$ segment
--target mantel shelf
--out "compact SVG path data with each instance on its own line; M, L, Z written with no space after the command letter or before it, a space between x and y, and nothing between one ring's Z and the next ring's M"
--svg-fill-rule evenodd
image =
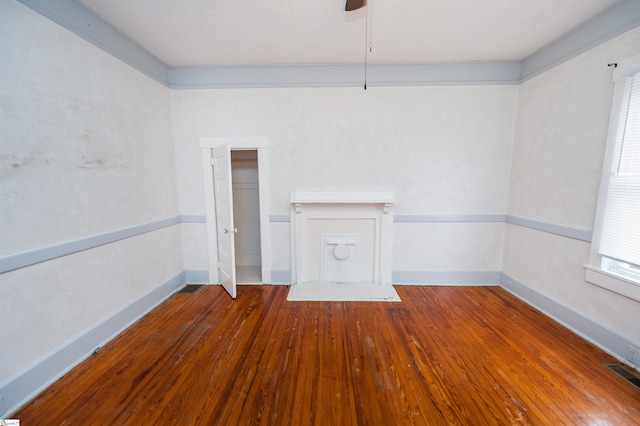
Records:
M290 204L391 204L395 203L394 195L393 191L387 190L343 190L321 189L296 189L291 192Z

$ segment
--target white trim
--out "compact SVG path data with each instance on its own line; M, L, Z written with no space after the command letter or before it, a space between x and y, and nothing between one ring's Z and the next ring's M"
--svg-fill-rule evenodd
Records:
M314 65L267 65L192 67L172 67L168 69L168 77L169 87L173 89L233 88L257 87L262 88L297 87L362 87L364 82L363 64L316 64ZM464 85L478 85L482 84L501 85L515 85L519 84L521 67L520 62L492 61L483 62L455 62L400 64L369 64L367 68L367 87L379 86Z
M272 223L277 223L282 222L286 223L290 222L290 215L288 214L270 214L269 217L269 221Z
M200 137L199 142L200 148L207 148L212 149L229 144L232 150L241 149L249 150L269 147L269 139L265 137Z
M6 403L5 412L0 412L0 419L14 412L30 399L86 358L98 347L103 345L116 336L184 285L188 276L193 275L203 276L207 271L191 271L185 270L139 299L133 302L92 329L52 353L37 363L0 385L0 392ZM394 271L394 275L406 273L415 274L440 274L442 278L448 278L449 284L460 285L458 278L464 276L468 278L478 277L485 281L493 281L482 285L498 285L550 317L621 361L626 362L627 350L629 344L638 347L640 343L627 338L565 305L523 284L514 278L498 271ZM289 283L289 270L273 270L273 279L266 282L277 283Z
M615 37L640 25L640 3L636 0L620 0L605 10L573 28L532 54L525 58L522 62L521 78L520 82L524 82L553 68Z
M289 285L292 283L291 274L291 270L272 270L270 279L268 283L276 285Z
M434 222L449 222L472 223L497 222L506 222L506 215L502 214L458 214L434 215L412 214L396 214L394 217L394 223L419 222L429 223Z
M616 358L628 364L629 362L626 358L628 345L640 346L639 342L634 341L622 335L602 324L564 304L522 283L516 279L503 272L501 276L500 283L503 288L530 305L538 309L551 318Z
M640 55L636 55L618 63L616 68L612 74L612 81L614 85L614 93L612 101L606 145L603 161L601 178L589 260L589 264L585 265L586 271L585 281L639 301L640 295L638 284L616 274L609 273L601 269L602 259L599 250L609 185L609 178L612 165L620 113L624 88L624 80L627 76L640 71Z
M168 86L169 79L168 75L169 69L167 65L92 11L80 1L72 0L17 0L21 3L70 31L128 65L164 85Z
M461 271L449 270L451 271L433 270L394 270L392 274L392 280L394 285L418 285L441 286L495 286L500 285L501 272L495 270Z
M185 272L183 271L140 298L132 302L80 336L60 347L36 363L0 385L0 393L4 398L7 408L5 413L0 413L0 419L13 412L71 369L87 358L98 348L114 338L132 324L171 295L185 284Z
M180 218L181 223L206 223L206 216L204 215L181 215Z
M269 217L270 194L268 149L269 143L267 139L263 137L262 141L263 145L256 145L258 153L258 170L259 188L258 192L259 196L260 222L261 261L261 268L262 282L267 283L271 276L271 262L272 258L271 237L271 229ZM261 142L256 139L255 143Z
M392 285L402 285L457 286L496 286L500 285L501 271L497 270L460 271L452 270L448 271L434 270L392 270ZM290 284L293 282L291 278L292 275L290 270L272 270L270 284Z
M359 86L363 84L363 66L346 64L266 66L169 67L78 1L74 0L17 0L35 11L68 29L103 50L168 87L182 89L196 88L235 87L326 87ZM517 84L542 73L577 55L629 30L640 24L640 3L636 0L620 0L606 10L567 32L520 62L508 62L500 61L398 64L370 64L368 68L367 86L397 86L487 84Z
M566 226L549 223L510 215L506 215L505 223L515 225L545 232L587 242L591 242L592 238L592 230L579 229Z
M184 273L185 284L209 284L209 270L185 270Z
M371 219L375 220L374 249L374 284L390 284L392 280L393 205L394 201L394 195L392 191L384 189L296 189L291 192L291 263L292 283L301 284L309 281L307 276L306 255L307 239L306 235L307 221L317 219Z
M64 242L52 246L39 248L25 252L8 255L0 258L0 273L4 273L13 270L29 266L93 248L161 229L167 227L182 223L181 216L176 216L169 218L144 224L116 230L97 235Z
M320 188L318 189L294 189L291 193L290 203L295 204L353 204L390 204L395 203L393 191L384 189L373 190Z
M258 156L259 201L260 219L261 265L262 283L270 283L271 273L271 240L269 206L269 166L268 155L269 139L265 137L200 137L199 144L201 151L204 183L207 232L209 251L209 281L213 283L219 283L219 275L217 267L217 261L218 257L214 191L213 184L213 172L211 164L211 150L220 146L229 145L232 150L257 150Z
M206 215L181 215L158 221L112 231L102 234L66 242L21 253L8 255L0 258L0 273L6 272L81 251L86 250L116 241L177 224L207 224ZM443 222L456 223L508 223L558 235L590 242L591 231L567 227L513 216L497 215L393 215L393 223L439 223ZM268 223L291 223L290 214L271 214L266 217ZM267 164L263 161L263 172L268 176ZM263 188L263 196L268 200L268 188ZM269 248L262 247L262 251ZM261 215L261 220L265 219ZM261 221L261 226L265 225ZM205 201L207 197L205 192Z
M606 289L640 302L640 284L623 276L615 274L592 265L585 265L586 272L585 277L586 281Z
M205 206L205 211L208 246L208 278L211 283L220 283L219 271L217 266L218 262L218 258L217 238L215 204L212 162L212 150L209 148L202 148L201 153L203 176L203 183Z

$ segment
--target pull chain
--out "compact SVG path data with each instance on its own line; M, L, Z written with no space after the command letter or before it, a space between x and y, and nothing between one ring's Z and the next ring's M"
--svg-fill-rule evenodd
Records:
M369 21L373 19L372 0L368 0L366 7L366 13L365 20L366 18L365 29L365 55L364 78L364 89L367 90L367 79L368 57L368 53L372 51L372 28L373 22L371 22L371 30L370 32ZM368 12L371 7L371 14Z
M369 24L369 5L366 6L365 25L365 53L364 76L364 90L368 89L367 88L367 75L368 57L367 44L369 44L369 30L368 32Z

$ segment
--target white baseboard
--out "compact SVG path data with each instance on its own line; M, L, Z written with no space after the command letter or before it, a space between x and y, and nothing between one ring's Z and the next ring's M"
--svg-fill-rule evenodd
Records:
M509 275L501 273L500 284L503 288L556 321L624 363L630 364L626 357L629 344L640 348L640 343L631 340L623 336L568 306L525 285Z
M78 364L87 358L98 348L115 337L140 318L185 284L185 273L182 272L139 299L133 302L79 337L63 346L20 374L0 385L0 396L4 403L4 412L0 412L0 418L5 418Z
M394 270L392 273L392 281L394 285L444 285L471 286L500 285L500 271L443 271L421 270Z
M141 298L135 301L81 336L67 344L15 377L0 385L0 418L5 418L83 360L90 356L94 350L112 339L164 300L189 281L186 277L199 278L203 271L184 271ZM394 282L396 277L401 278L404 284L429 285L500 285L508 291L621 361L627 363L626 354L629 345L640 346L640 342L635 342L600 324L567 306L529 287L506 274L495 271L394 271ZM271 274L273 284L290 284L290 270L273 270Z
M420 270L394 270L392 273L392 281L393 285L446 285L469 286L496 286L500 285L500 271L494 271L490 270L482 271L442 271ZM271 277L271 284L291 284L291 270L272 270L270 275Z
M206 270L184 270L185 278L185 283L190 284L216 284L209 282L209 272Z

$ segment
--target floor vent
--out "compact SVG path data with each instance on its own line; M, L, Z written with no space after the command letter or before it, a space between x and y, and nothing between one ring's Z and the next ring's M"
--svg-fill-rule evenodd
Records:
M629 371L623 365L619 364L604 364L605 368L606 367L639 389L640 389L640 378Z
M188 284L181 288L178 292L177 290L176 294L192 294L197 293L205 286L203 285Z

